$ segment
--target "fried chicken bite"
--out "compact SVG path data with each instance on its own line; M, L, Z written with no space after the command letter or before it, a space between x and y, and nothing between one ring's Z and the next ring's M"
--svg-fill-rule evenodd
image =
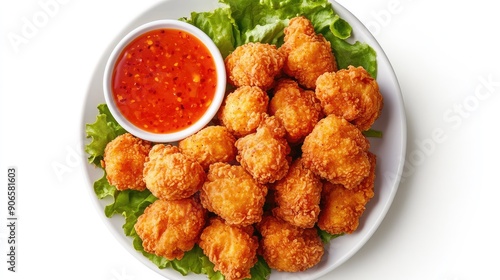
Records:
M216 214L225 220L228 224L244 226L250 225L260 221L263 214L263 207L266 199L267 191L267 187L257 182L240 166L235 166L224 163L215 163L210 166L206 180L200 192L200 197L202 205L208 210Z
M322 185L320 178L311 171L304 167L302 163L302 159L299 158L293 162L287 175L282 179L276 182L274 187L275 191L275 200L277 207L273 209L273 215L295 226L303 228L313 228L318 219L320 211L320 205Z
M181 153L177 147L169 145L158 144L153 147L149 153L148 159L145 163L143 172L146 185L153 195L160 199L173 200L190 197L200 189L205 179L205 173L202 166L195 160Z
M332 72L337 70L337 66L330 42L325 39L321 34L316 34L312 24L306 17L300 16L291 19L288 26L284 30L284 44L279 48L285 55L286 59L282 70L288 75L297 79L301 85L309 89L314 89L316 86L316 79L325 72Z
M178 142L178 145L182 153L198 161L204 170L208 170L210 164L218 162L230 162L235 160L237 151L234 145L236 140L234 136L230 133L226 127L222 126L209 126L188 137Z
M106 145L101 163L106 172L106 177L110 184L116 187L117 190L124 190L129 189L141 191L147 188L143 180L143 167L151 147L151 143L147 141L138 138L129 133L125 133L117 137Z
M241 137L249 134L255 132L257 128L266 116L269 100L267 93L258 87L242 86L227 95L218 113L218 117L222 124L233 134L237 137Z
M206 211L197 200L192 197L183 199L170 201L158 199L146 208L144 212L138 219L134 227L141 240L145 251L165 258L169 260L180 259L184 256L184 252L191 250L198 241L206 222Z
M318 175L334 184L341 184L350 189L356 187L370 173L370 164L367 152L369 148L369 142L361 132L353 125L342 118L334 115L330 115L319 121L311 133L306 137L302 146L302 156L304 165Z
M269 267L279 271L294 272L303 271L312 267L319 263L324 253L324 248L321 240L315 228L305 229L294 226L273 216L265 216L257 226L258 230L262 236L260 243L262 255Z
M254 266L257 261L257 250L259 245L257 237L253 235L254 230L253 226L248 226L242 227L228 224L219 218L212 218L210 224L203 231L200 238L199 245L205 254L214 265L214 271L220 271L224 276L226 280L237 280L251 278L250 269Z
M322 74L317 80L315 93L317 98L320 100L325 114L333 114L344 118L356 126L363 131L369 129L379 116L383 106L383 98L380 92L377 81L362 67L357 67L349 66L348 69L343 69L336 72L330 72Z
M364 179L358 186L350 190L339 184L333 184L326 182L323 188L321 206L321 212L317 223L319 228L333 235L338 234L345 233L349 234L355 231L359 225L359 219L365 210L365 206L371 199L374 195L374 184L375 176L376 156L369 152L368 156L371 164L369 176Z
M309 90L304 90L300 88L297 82L289 79L281 79L278 83L274 91L274 95L269 104L269 110L270 114L276 116L284 126L286 130L286 138L289 143L297 143L302 141L312 130L316 124L323 116L320 103L316 98L314 92Z
M286 132L283 126L277 118L273 116L265 119L255 133L248 135L237 140L235 144L238 151L236 159L246 171L252 175L255 180L262 184L272 183L284 177L288 171L290 160L289 154L291 150L287 142L284 138Z
M249 43L239 46L230 54L226 57L225 62L228 81L233 85L237 87L244 86L256 86L266 90L272 86L276 76L281 73L284 61L284 55L273 45L256 42L257 43Z

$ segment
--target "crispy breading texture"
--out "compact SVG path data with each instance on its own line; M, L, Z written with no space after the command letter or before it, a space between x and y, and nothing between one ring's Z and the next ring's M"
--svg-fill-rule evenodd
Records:
M364 178L368 176L370 169L370 163L367 154L369 147L369 142L361 132L361 131L344 119L334 115L330 115L318 122L318 123L310 134L306 137L302 146L302 157L305 166L310 169L316 174L334 184L341 184L350 189L356 187Z
M203 168L207 171L211 164L218 162L230 162L235 160L237 151L234 145L236 140L234 136L230 133L226 127L222 126L209 126L188 137L180 141L178 145L182 153L198 161Z
M279 81L274 90L274 95L269 104L269 110L270 114L276 116L284 126L286 130L286 138L289 143L299 143L310 133L316 124L323 116L321 104L316 98L314 92L309 90L304 90L299 87L298 83L290 79L283 79Z
M315 228L307 229L296 227L286 222L272 216L265 216L257 227L262 236L260 243L263 258L270 267L279 271L294 272L303 271L312 267L319 263L324 253L324 248L320 238Z
M117 190L123 190L130 189L142 191L147 188L143 178L143 167L151 147L151 143L138 138L129 133L126 133L117 137L106 145L102 162L101 163L106 172L106 177L110 184L116 187Z
M227 95L218 113L218 118L225 127L233 134L237 137L245 136L256 131L257 128L266 116L269 100L267 93L258 87L242 86Z
M275 77L281 73L284 61L284 55L273 45L255 42L257 43L249 43L239 46L230 54L226 57L225 62L228 81L235 86L257 86L265 90L269 89L273 85Z
M273 209L273 214L295 226L305 228L313 228L318 219L320 211L320 205L322 185L320 178L311 171L304 167L302 163L302 159L299 158L293 162L287 175L282 179L276 182L274 188L275 201L278 206Z
M200 197L202 205L208 210L218 215L222 218L229 224L245 226L259 222L263 214L263 207L266 199L267 191L267 187L258 183L240 166L235 166L224 163L215 163L210 166L207 176L207 179L200 192Z
M203 231L200 238L199 245L205 254L214 265L214 271L220 271L224 276L226 280L238 280L247 278L251 278L250 269L254 266L257 261L257 250L259 245L257 237L253 235L254 228L251 226L242 227L228 224L219 218L212 218L209 226L207 226Z
M325 39L321 34L316 34L312 24L306 17L300 16L291 19L288 26L284 30L284 44L279 48L285 55L286 59L282 70L288 75L295 78L303 86L309 89L314 89L316 86L316 80L322 73L337 71L337 66L334 54L333 54L330 42Z
M376 156L369 152L368 154L371 166L369 176L364 179L357 187L350 190L339 184L333 184L326 182L323 188L321 205L322 209L317 223L319 228L326 231L331 234L338 234L345 233L349 234L355 231L359 225L359 220L365 209L366 204L370 201L374 194L375 169L376 163Z
M171 145L157 144L150 150L148 159L145 163L143 173L147 188L158 198L168 200L172 200L190 197L200 189L205 179L205 173L202 166L195 160L181 153L177 147Z
M146 208L144 212L138 219L134 227L141 240L145 251L160 256L164 257L169 260L180 259L184 256L184 252L191 250L198 241L206 222L206 211L197 200L192 197L184 199L168 201L164 200L157 200Z
M263 184L272 183L284 177L288 171L289 165L291 160L288 155L291 149L284 137L286 132L280 121L273 116L265 119L262 124L258 127L257 132L238 139L235 144L238 151L237 160L245 170L253 176L259 183Z
M356 126L363 131L369 129L379 116L383 106L383 98L380 92L377 81L362 67L357 67L349 66L348 69L343 69L336 72L330 72L322 74L316 81L316 88L315 92L316 96L321 102L322 107L325 114L334 114L344 118Z

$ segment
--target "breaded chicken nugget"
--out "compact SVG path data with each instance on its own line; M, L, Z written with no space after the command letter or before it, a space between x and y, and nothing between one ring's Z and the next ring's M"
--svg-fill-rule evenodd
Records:
M295 81L288 79L284 79L279 81L275 89L274 95L270 102L269 109L270 114L276 116L284 126L286 130L286 138L289 143L297 143L302 141L312 130L316 124L323 116L320 102L317 100L313 91L301 89Z
M266 199L267 191L267 187L258 183L240 166L233 166L226 163L215 163L210 166L207 176L207 179L200 192L200 197L202 205L208 210L218 215L222 218L229 224L244 226L256 223L261 220L263 213L263 207Z
M316 96L321 102L325 114L334 114L344 118L358 127L362 131L369 129L379 116L383 106L383 98L380 92L377 81L362 67L357 67L349 66L348 69L343 69L336 72L329 72L322 75L317 79L315 92Z
M334 115L330 115L319 121L311 133L306 137L302 146L302 156L304 165L318 175L334 184L343 184L346 188L351 189L357 186L364 178L368 176L370 169L370 163L366 152L369 148L369 142L363 135L359 129L342 118Z
M307 229L299 228L272 216L265 216L257 227L262 236L260 243L263 258L270 267L279 271L296 272L305 270L314 266L319 263L324 253L324 248L321 240L315 228Z
M206 211L197 200L192 197L184 199L168 201L159 199L147 207L142 215L138 219L134 227L141 240L145 251L171 260L176 258L180 260L184 256L184 252L191 250L198 241L206 222Z
M143 180L143 167L151 147L150 142L137 138L129 133L126 133L117 137L106 145L104 152L103 160L101 163L106 172L106 177L110 184L116 187L117 190L123 190L130 189L142 191L147 187Z
M228 224L219 218L212 218L209 226L207 226L203 231L201 235L199 245L205 254L214 265L214 271L220 271L224 276L226 280L238 280L247 278L251 278L250 269L254 266L257 261L257 250L259 245L257 237L253 235L254 230L253 226L242 227Z
M265 119L262 124L258 127L257 132L246 136L237 140L235 145L238 151L237 160L245 170L253 176L259 183L263 184L272 183L284 177L288 171L290 160L289 154L291 149L284 137L286 131L278 119L273 116Z
M190 197L200 189L205 179L205 173L202 166L195 160L181 153L177 147L169 145L157 144L150 151L148 159L145 163L143 173L147 188L158 198L168 200L172 200Z
M234 136L230 133L226 127L222 126L208 126L195 134L180 141L178 145L182 153L198 161L205 171L209 168L210 164L218 162L230 162L235 160L237 151L234 145L236 140Z
M320 178L311 171L304 167L302 163L302 159L299 158L293 162L287 175L281 180L277 181L274 187L275 191L275 201L277 206L273 211L274 215L295 226L305 228L313 228L318 219L320 211L320 205L322 185Z
M239 46L230 54L226 57L225 62L228 81L235 86L257 86L265 90L269 89L273 84L275 77L281 73L284 61L284 55L273 45L255 42L257 43L249 43Z
M364 179L358 186L350 190L345 188L339 184L332 184L328 182L324 183L321 206L322 210L319 217L318 224L319 228L326 231L331 234L352 233L358 228L359 223L359 219L365 210L365 206L374 195L373 187L374 189L375 172L376 158L374 154L368 153L371 165L369 176Z
M218 113L218 117L222 124L233 134L237 137L245 136L256 131L257 128L266 116L269 100L267 93L258 87L244 86L238 88L234 91L228 94L223 103Z
M313 25L307 18L300 16L291 19L288 26L284 29L284 44L279 48L285 55L286 59L282 70L288 75L297 79L301 85L309 89L314 89L316 86L316 79L322 74L326 72L332 72L337 70L337 66L330 42L325 39L321 34L316 34Z

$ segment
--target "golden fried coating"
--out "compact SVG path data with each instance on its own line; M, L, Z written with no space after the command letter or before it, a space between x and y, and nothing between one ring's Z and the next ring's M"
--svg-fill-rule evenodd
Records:
M207 179L200 192L200 197L202 205L208 210L218 215L222 218L229 224L244 226L256 223L261 220L263 213L263 206L265 202L267 193L267 187L258 183L240 166L233 166L226 163L215 163L210 166L207 176Z
M234 145L236 140L234 136L230 133L226 127L220 126L208 126L195 134L180 141L178 145L182 153L198 161L205 171L209 168L210 164L218 162L230 162L235 160L237 151Z
M284 52L286 59L282 70L288 75L297 79L301 85L309 89L314 89L316 86L316 79L322 74L326 72L332 72L337 70L337 66L330 42L325 39L321 34L316 34L313 25L307 18L300 16L290 20L289 24L284 30L284 43L279 49Z
M228 81L235 86L257 86L265 90L269 89L273 84L275 77L281 73L284 61L284 55L273 45L255 42L257 43L249 43L239 46L230 54L226 57L225 62Z
M274 97L270 100L269 110L270 114L276 116L284 126L286 130L286 138L289 143L297 143L302 141L312 130L316 124L323 116L320 102L317 100L313 91L301 89L295 81L288 79L284 79L279 81L275 88Z
M304 167L302 163L302 159L299 158L293 162L287 175L282 179L276 182L275 187L275 200L277 207L273 209L273 214L285 221L295 226L305 228L313 228L318 219L320 211L320 205L322 185L320 178L311 171Z
M218 117L222 124L233 134L238 137L244 136L254 132L266 116L269 99L267 93L258 87L242 86L227 95L218 113Z
M365 210L365 205L374 195L373 187L374 189L375 171L376 159L375 155L369 152L368 154L371 166L369 176L364 179L356 188L350 190L345 188L339 184L332 184L328 182L324 183L321 206L322 210L319 217L318 224L319 228L326 231L331 234L352 233L358 228L359 223L359 219Z
M262 184L272 183L284 177L288 171L290 159L288 155L290 152L290 148L284 137L286 131L278 119L273 116L265 119L262 124L258 127L257 132L246 136L237 140L235 145L238 151L237 160L246 171L252 175L255 180Z
M208 226L203 231L201 235L199 245L205 254L214 265L214 271L220 271L224 276L226 280L238 280L247 278L251 278L250 271L257 261L257 250L259 245L257 237L253 235L254 228L251 226L242 227L228 224L219 218L213 218Z
M303 271L314 266L319 263L324 253L324 248L321 240L315 228L305 229L294 226L286 222L272 216L265 216L257 227L262 236L260 243L263 257L270 267L279 271L294 272Z
M126 133L117 137L106 145L102 162L101 163L106 172L106 177L110 184L116 187L117 190L123 190L130 189L142 191L147 187L143 180L143 167L151 147L150 142L137 138L129 133Z
M193 197L184 199L168 201L159 199L147 207L142 215L138 219L134 227L141 240L145 251L171 260L176 258L180 260L184 256L184 252L191 250L198 241L206 222L206 210Z
M177 147L169 145L157 144L150 151L148 159L144 165L144 169L143 173L147 188L158 198L168 200L172 200L190 197L200 189L205 179L205 173L202 166L195 160L181 153Z
M322 75L317 79L315 92L316 96L321 102L325 114L334 114L344 118L355 125L361 130L368 130L379 116L383 106L383 98L380 92L377 81L362 67L357 67L349 66L348 69L343 69L336 72L329 72Z
M366 152L369 148L369 142L364 136L359 129L342 118L334 115L330 115L319 121L311 133L306 137L302 146L302 155L304 165L318 175L334 184L341 184L350 189L356 187L364 178L368 176L370 169L370 163Z

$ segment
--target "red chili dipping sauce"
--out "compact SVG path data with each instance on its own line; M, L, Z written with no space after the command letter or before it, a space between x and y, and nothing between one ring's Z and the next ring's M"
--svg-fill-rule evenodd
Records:
M127 45L120 55L115 65L112 83L113 95L119 109L130 122L147 131L154 133L163 133L179 131L195 123L205 112L213 100L217 84L217 76L215 63L208 49L199 39L184 31L171 29L158 29L143 34Z

